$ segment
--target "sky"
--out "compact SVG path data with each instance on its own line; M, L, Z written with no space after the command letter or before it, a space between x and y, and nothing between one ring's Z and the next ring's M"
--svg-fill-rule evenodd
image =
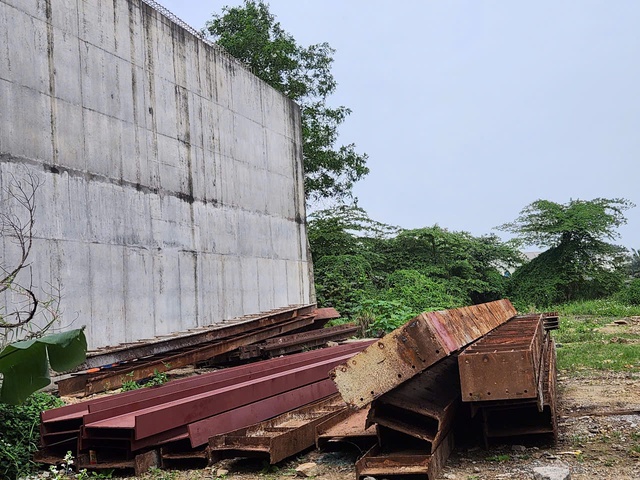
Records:
M509 236L493 228L515 219L524 207L539 198L565 204L572 199L625 198L639 206L625 212L629 223L618 230L622 237L615 243L640 250L640 20L640 1L546 0L527 1L449 0L270 0L270 11L300 45L328 42L335 50L333 73L339 85L329 104L347 106L354 111L340 128L340 143L355 143L359 152L368 153L370 174L353 188L359 204L374 220L410 229L434 225L478 235L496 233L506 240ZM157 0L195 29L201 29L213 13L221 13L223 7L243 4L237 0Z

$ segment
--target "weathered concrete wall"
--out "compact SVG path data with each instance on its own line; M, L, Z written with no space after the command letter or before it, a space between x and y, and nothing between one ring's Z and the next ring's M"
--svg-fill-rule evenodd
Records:
M0 183L6 187L10 173L20 176L28 167L45 182L38 192L36 234L31 264L35 285L62 282L65 324L77 318L73 326L85 324L92 347L146 338L292 304L309 303L313 296L306 239L299 113L298 107L216 49L202 42L139 0L0 0ZM3 239L4 262L13 254L9 238Z

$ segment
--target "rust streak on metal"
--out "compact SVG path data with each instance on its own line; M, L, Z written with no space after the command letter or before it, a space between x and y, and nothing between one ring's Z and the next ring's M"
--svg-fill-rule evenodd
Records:
M507 299L480 305L445 311L423 313L387 335L344 364L336 368L332 373L332 377L344 399L350 406L361 408L380 396L421 372L443 358L457 351L516 315L516 311Z
M209 445L212 457L217 459L241 456L265 456L271 464L277 463L313 445L315 440L315 426L347 407L337 393L328 398L287 412L272 419L244 428L220 435L212 436L209 440Z
M501 400L537 397L543 346L545 334L540 314L516 317L491 332L463 351L458 357L462 395L462 400L467 402L475 401Z

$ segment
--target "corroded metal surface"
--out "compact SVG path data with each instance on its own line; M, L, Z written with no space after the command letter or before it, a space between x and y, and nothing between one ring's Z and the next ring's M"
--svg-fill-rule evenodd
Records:
M316 426L316 447L321 448L330 443L334 443L347 442L352 445L367 446L366 450L377 441L375 426L366 426L368 410L364 409L359 410L345 409L334 415Z
M359 480L369 476L377 478L385 478L392 479L406 477L411 479L434 480L438 477L453 449L454 443L453 434L449 433L435 449L432 454L414 450L403 450L402 447L385 449L377 445L365 453L356 463L356 478Z
M552 339L547 335L545 339L542 371L541 392L542 400L537 399L505 400L486 402L477 402L472 404L475 411L481 414L484 441L487 446L493 439L502 442L511 437L544 437L549 439L553 442L557 441L558 434L556 385L557 369L556 365L555 346Z
M249 456L257 456L266 457L270 463L274 464L300 452L314 444L316 426L346 407L339 395L335 394L327 399L289 411L272 419L244 428L220 435L212 436L209 440L209 448L213 459Z
M344 364L337 367L331 375L344 399L350 406L361 408L432 365L441 359L459 350L507 321L517 314L509 300L500 300L494 302L457 309L444 311L423 313L387 335Z
M382 447L395 443L401 437L394 432L398 432L423 441L425 453L430 453L450 431L460 402L460 389L456 358L452 356L447 358L376 400L369 411L368 424L375 423L383 427L378 429L379 442Z
M463 351L458 357L462 395L462 400L467 402L476 401L503 400L537 397L543 346L545 331L543 327L541 315L517 316L491 332Z

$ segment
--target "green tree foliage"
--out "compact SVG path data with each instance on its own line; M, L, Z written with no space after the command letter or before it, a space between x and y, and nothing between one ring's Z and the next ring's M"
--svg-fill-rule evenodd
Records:
M437 226L412 230L402 230L374 221L360 208L353 206L341 206L311 214L308 228L310 244L314 262L315 280L319 305L334 306L346 317L361 319L365 331L376 334L398 325L422 311L443 309L503 298L507 279L500 274L504 269L521 261L519 254L511 245L502 243L496 236L475 237L465 232L451 232Z
M511 282L511 295L515 301L533 304L539 307L572 300L597 298L615 293L621 286L624 275L622 267L625 259L625 248L607 242L619 238L616 228L626 223L624 212L635 205L624 199L608 199L598 198L590 201L573 200L564 205L545 200L538 200L524 208L517 219L498 228L518 235L520 242L549 249L515 272Z
M305 174L305 190L307 199L331 198L338 199L350 197L353 184L370 172L366 166L367 155L356 153L354 144L338 146L338 128L352 111L343 106L333 108L327 105L327 99L335 91L337 84L331 72L334 51L326 42L305 47L297 44L294 38L282 28L274 15L270 13L268 5L262 1L246 0L241 7L224 7L221 15L214 15L206 26L213 39L231 54L249 66L256 75L300 105L302 114L303 151Z
M433 279L445 282L448 294L457 299L460 304L480 303L504 297L506 279L500 274L508 267L513 267L522 262L521 256L514 246L503 242L495 235L475 237L466 232L452 232L437 226L402 231L382 246L386 262L383 268L389 273L399 269L417 270Z
M629 275L633 278L640 278L640 250L632 249L629 257L628 270Z

